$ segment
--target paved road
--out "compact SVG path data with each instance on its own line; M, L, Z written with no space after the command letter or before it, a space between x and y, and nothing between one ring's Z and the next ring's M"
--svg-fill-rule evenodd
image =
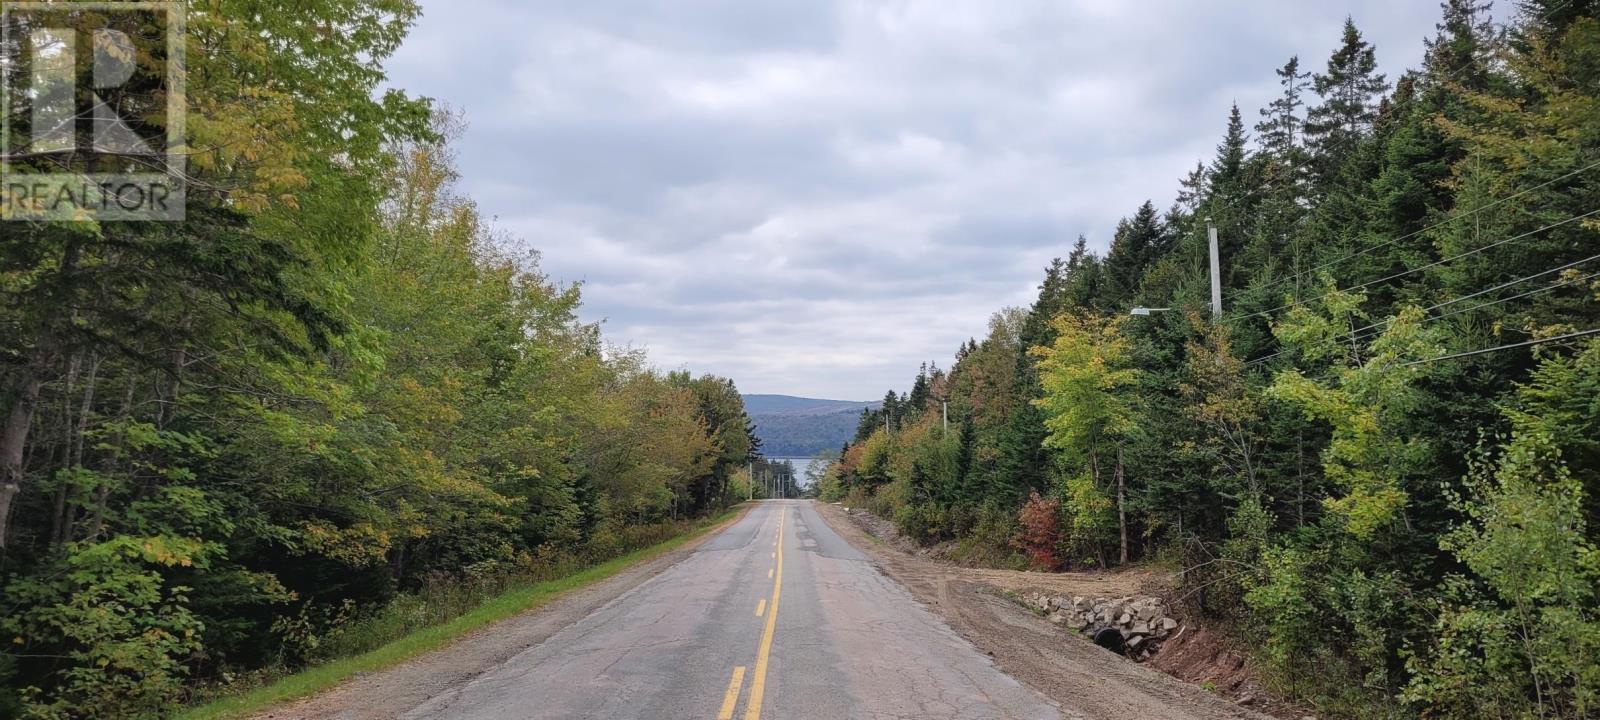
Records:
M405 715L412 720L476 720L580 718L667 720L672 718L806 720L989 718L1059 718L1061 713L1049 700L1008 677L882 574L823 522L808 501L766 501L680 563L493 670Z

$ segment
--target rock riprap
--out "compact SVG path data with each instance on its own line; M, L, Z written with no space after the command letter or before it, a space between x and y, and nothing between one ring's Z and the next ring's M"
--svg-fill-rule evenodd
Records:
M1022 595L1024 604L1047 617L1052 623L1081 634L1114 651L1112 645L1120 645L1122 654L1137 661L1145 661L1158 652L1162 643L1179 632L1180 623L1169 615L1165 602L1156 596L1133 596L1114 598L1071 596L1056 596L1035 592ZM1123 641L1119 644L1100 641L1107 636L1101 632L1109 628L1117 631Z

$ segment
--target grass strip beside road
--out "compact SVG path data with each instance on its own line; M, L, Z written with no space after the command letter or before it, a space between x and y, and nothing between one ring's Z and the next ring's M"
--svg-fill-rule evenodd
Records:
M451 643L466 634L496 622L537 609L566 593L608 578L632 566L655 558L724 527L745 509L739 505L713 518L708 518L680 535L653 546L622 555L567 576L514 589L488 600L474 609L447 622L420 630L368 652L314 666L260 687L190 708L177 716L178 720L222 720L244 717L278 704L310 696L331 688L357 674L380 671Z

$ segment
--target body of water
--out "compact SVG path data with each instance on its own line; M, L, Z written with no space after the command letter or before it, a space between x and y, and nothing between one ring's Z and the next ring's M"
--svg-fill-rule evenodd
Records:
M811 457L799 458L788 457L790 458L768 458L772 462L787 461L794 465L796 481L801 487L805 487L808 482L808 472L811 466L818 461Z

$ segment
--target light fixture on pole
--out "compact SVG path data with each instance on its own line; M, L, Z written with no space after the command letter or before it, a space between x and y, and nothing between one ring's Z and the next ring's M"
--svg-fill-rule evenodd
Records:
M1207 226L1210 283L1211 297L1210 305L1214 321L1220 323L1222 315L1220 260L1219 243L1217 229L1209 216L1206 220ZM1157 308L1135 307L1130 310L1131 316L1148 316L1154 313L1168 311L1173 308L1167 307Z

